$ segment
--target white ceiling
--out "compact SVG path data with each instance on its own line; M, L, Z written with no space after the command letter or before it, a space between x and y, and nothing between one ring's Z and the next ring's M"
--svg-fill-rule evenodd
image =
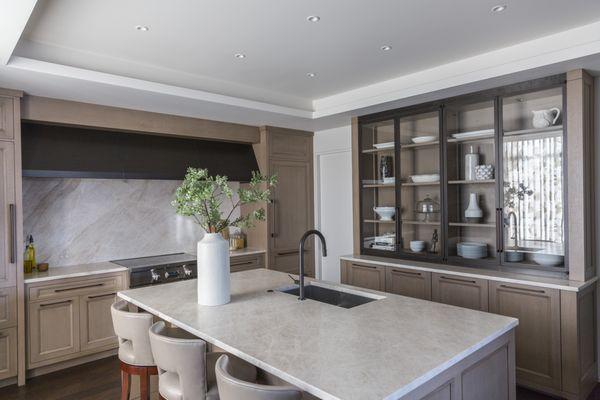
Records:
M137 104L137 108L159 111L151 94L169 96L172 105L182 105L181 114L203 115L218 105L225 107L217 115L232 113L231 119L244 109L257 113L249 120L290 124L333 116L438 90L521 72L551 64L562 65L571 60L588 58L600 52L600 3L596 0L326 0L212 0L39 0L6 67L0 68L0 85L22 82L31 93L106 104L111 87L132 92L117 105ZM503 13L495 14L489 10L499 2L509 6ZM96 84L93 90L77 95L72 89ZM308 15L319 15L322 21L314 24L305 20ZM135 30L135 25L148 25L147 33ZM392 45L392 50L385 52L380 50L381 45ZM235 52L248 56L241 60L234 57ZM315 78L307 78L307 72L317 73ZM21 0L5 0L13 5Z

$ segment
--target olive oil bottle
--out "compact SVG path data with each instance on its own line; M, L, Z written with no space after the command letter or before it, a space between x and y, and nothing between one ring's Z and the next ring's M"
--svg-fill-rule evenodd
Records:
M28 235L24 257L24 273L32 273L36 265L36 260L34 243L32 235Z

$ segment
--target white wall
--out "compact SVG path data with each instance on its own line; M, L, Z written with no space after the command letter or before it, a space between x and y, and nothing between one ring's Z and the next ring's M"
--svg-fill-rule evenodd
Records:
M352 174L351 151L351 126L346 126L315 132L314 142L315 210L315 225L324 235L327 241L328 257L322 257L320 247L317 245L316 260L316 274L318 278L339 283L340 279L339 256L352 254Z

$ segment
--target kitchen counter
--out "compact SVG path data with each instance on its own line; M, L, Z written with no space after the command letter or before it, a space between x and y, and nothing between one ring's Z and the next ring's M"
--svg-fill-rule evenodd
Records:
M466 277L485 279L499 281L509 283L514 283L577 292L582 290L595 283L598 278L596 277L584 282L576 281L565 279L518 273L513 270L509 271L499 269L467 267L454 266L450 265L381 257L362 255L349 255L340 257L341 260L390 267L394 266L421 271L434 272Z
M91 275L127 271L128 269L110 262L98 262L100 263L95 263L58 267L50 267L46 272L35 272L24 275L24 283L27 284L38 282L54 280L66 278L90 276Z
M348 309L310 300L299 302L296 296L269 290L291 285L287 274L265 269L259 269L231 274L231 303L216 308L197 305L197 280L192 280L122 291L118 296L163 319L229 352L322 399L388 399L409 398L428 384L445 385L448 381L446 373L453 368L458 368L469 360L507 337L504 347L507 356L501 359L505 369L499 373L506 378L502 382L507 398L514 399L514 352L513 331L518 323L516 319L417 299L320 282L314 284L365 295L379 300Z
M230 251L230 257L244 256L247 255L262 254L266 253L266 251L261 249L255 248L245 248L243 249Z

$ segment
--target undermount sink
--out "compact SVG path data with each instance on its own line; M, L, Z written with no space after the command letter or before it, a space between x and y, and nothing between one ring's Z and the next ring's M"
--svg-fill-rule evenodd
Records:
M385 297L380 296L368 297L346 292L315 285L309 284L305 286L305 298L349 309L364 304L378 300ZM278 289L279 292L297 296L299 295L299 288L297 284L289 287Z

